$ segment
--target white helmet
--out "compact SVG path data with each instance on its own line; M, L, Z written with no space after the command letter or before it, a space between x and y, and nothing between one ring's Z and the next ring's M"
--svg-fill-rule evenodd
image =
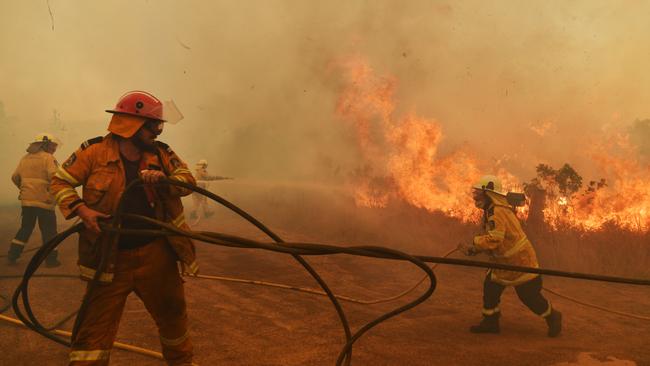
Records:
M209 165L208 164L207 160L203 159L199 160L196 164L197 167L201 167L205 168Z
M59 139L58 139L53 135L49 133L41 133L37 135L36 135L32 141L30 142L33 143L43 143L50 142L59 145L61 144Z
M497 177L493 175L486 175L482 177L481 176L480 180L473 185L472 188L480 190L485 190L494 192L503 195L502 190L502 185L501 180Z

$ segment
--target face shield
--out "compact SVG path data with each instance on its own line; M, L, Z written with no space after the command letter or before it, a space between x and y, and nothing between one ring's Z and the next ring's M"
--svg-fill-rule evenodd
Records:
M159 136L163 131L164 123L168 123L175 124L181 121L184 117L178 108L173 100L163 102L163 119L166 121L164 122L152 119L149 119L141 126L153 134Z
M167 122L171 124L176 124L181 121L184 117L183 115L177 107L173 100L163 101L163 119Z

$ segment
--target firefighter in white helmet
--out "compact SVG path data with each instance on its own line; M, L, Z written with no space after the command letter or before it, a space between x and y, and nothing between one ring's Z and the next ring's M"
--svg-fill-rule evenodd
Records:
M476 207L483 210L483 219L485 234L475 236L472 244L466 245L461 248L466 255L474 255L480 252L485 253L496 263L538 268L539 266L535 250L523 230L515 214L513 206L508 202L506 194L502 193L501 181L496 176L488 175L483 177L472 187L473 197ZM483 318L480 324L471 327L470 331L474 333L500 333L499 320L501 313L499 306L501 294L507 286L513 286L520 300L531 310L536 314L544 318L548 326L548 337L555 337L560 334L562 316L541 293L542 287L542 279L540 275L531 273L525 273L495 269L489 269L484 281L483 298Z
M46 133L40 133L30 143L27 149L27 154L23 156L11 178L13 182L20 191L19 198L21 202L22 210L21 227L11 242L7 258L10 264L15 264L22 253L25 246L30 237L37 222L38 222L43 244L56 235L57 231L56 215L54 210L55 200L48 188L52 177L56 172L58 164L53 155L60 143L53 135ZM49 267L55 267L60 265L56 249L46 259L45 265Z
M197 186L204 189L208 189L210 181L223 180L231 179L233 178L211 175L207 172L208 162L204 159L200 159L195 166L195 173L194 175L197 182ZM191 219L196 219L200 213L199 211L203 211L203 215L206 219L214 213L208 207L207 197L195 192L191 195L194 203L193 210L190 214Z

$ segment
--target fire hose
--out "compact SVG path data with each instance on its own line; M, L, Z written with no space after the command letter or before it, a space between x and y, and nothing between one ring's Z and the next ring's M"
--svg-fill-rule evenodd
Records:
M175 236L180 235L207 243L236 248L255 248L292 255L314 278L335 307L345 333L346 341L337 358L336 365L349 365L351 361L352 349L355 342L369 330L384 321L408 310L422 303L432 295L436 286L436 276L426 263L445 264L507 270L586 280L650 286L650 280L569 272L539 268L533 268L454 258L429 256L415 256L389 248L374 246L362 246L344 247L314 243L287 243L260 222L241 209L217 195L206 190L186 183L166 179L156 185L172 185L194 191L206 196L235 212L267 234L275 243L260 242L236 236L213 232L183 230L170 224L147 217L122 213L123 203L121 199L117 211L110 221L101 223L102 230L109 232L110 240L103 245L100 264L81 305L72 334L73 338L82 321L87 307L87 297L97 283L99 277L105 269L112 244L118 239L120 234L138 235ZM318 274L301 256L331 255L332 254L344 254L376 258L407 261L421 269L429 280L429 285L425 292L412 301L388 312L365 324L353 334L350 329L349 324L336 296ZM26 326L49 339L70 347L70 342L50 332L39 321L34 314L29 301L28 290L30 280L49 253L67 237L82 230L83 224L78 224L62 232L38 249L26 267L22 280L13 294L12 303L15 314ZM122 218L144 221L155 225L160 229L150 230L129 230L121 228ZM143 183L138 179L127 186L125 192ZM25 312L18 306L21 301Z

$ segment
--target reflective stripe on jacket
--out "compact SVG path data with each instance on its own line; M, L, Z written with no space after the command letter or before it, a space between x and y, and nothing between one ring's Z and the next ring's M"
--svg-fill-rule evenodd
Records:
M118 140L111 134L93 139L86 142L59 168L52 179L51 190L63 215L68 219L76 216L75 210L83 204L94 210L110 215L114 214L125 187L125 176L123 164L120 157ZM105 282L111 282L115 268L115 257L117 250L117 242L108 244L109 233L96 234L84 229L79 236L79 265L82 278L92 279L101 258L101 248L105 245L112 245L112 251L106 269L99 280ZM143 163L148 169L161 170L171 179L195 185L195 180L187 166L166 144L157 142L156 152L142 152ZM181 197L191 193L189 190L172 186L162 186L155 189L154 207L158 219L185 229L189 228L184 220ZM193 241L187 237L172 236L166 238L185 268L193 269L194 274L198 269ZM83 185L81 199L74 188Z
M485 234L474 237L474 245L480 251L484 251L490 256L491 260L497 263L538 268L539 266L535 250L523 230L519 221L504 196L499 195L488 191L487 194L492 202L485 212ZM537 274L510 271L495 269L489 271L492 280L503 285L519 285L535 278Z
M36 207L53 210L55 206L55 200L49 188L51 179L57 169L57 162L53 155L47 152L41 150L35 153L29 153L22 158L12 176L12 181L20 190L19 199L21 202L22 206Z

